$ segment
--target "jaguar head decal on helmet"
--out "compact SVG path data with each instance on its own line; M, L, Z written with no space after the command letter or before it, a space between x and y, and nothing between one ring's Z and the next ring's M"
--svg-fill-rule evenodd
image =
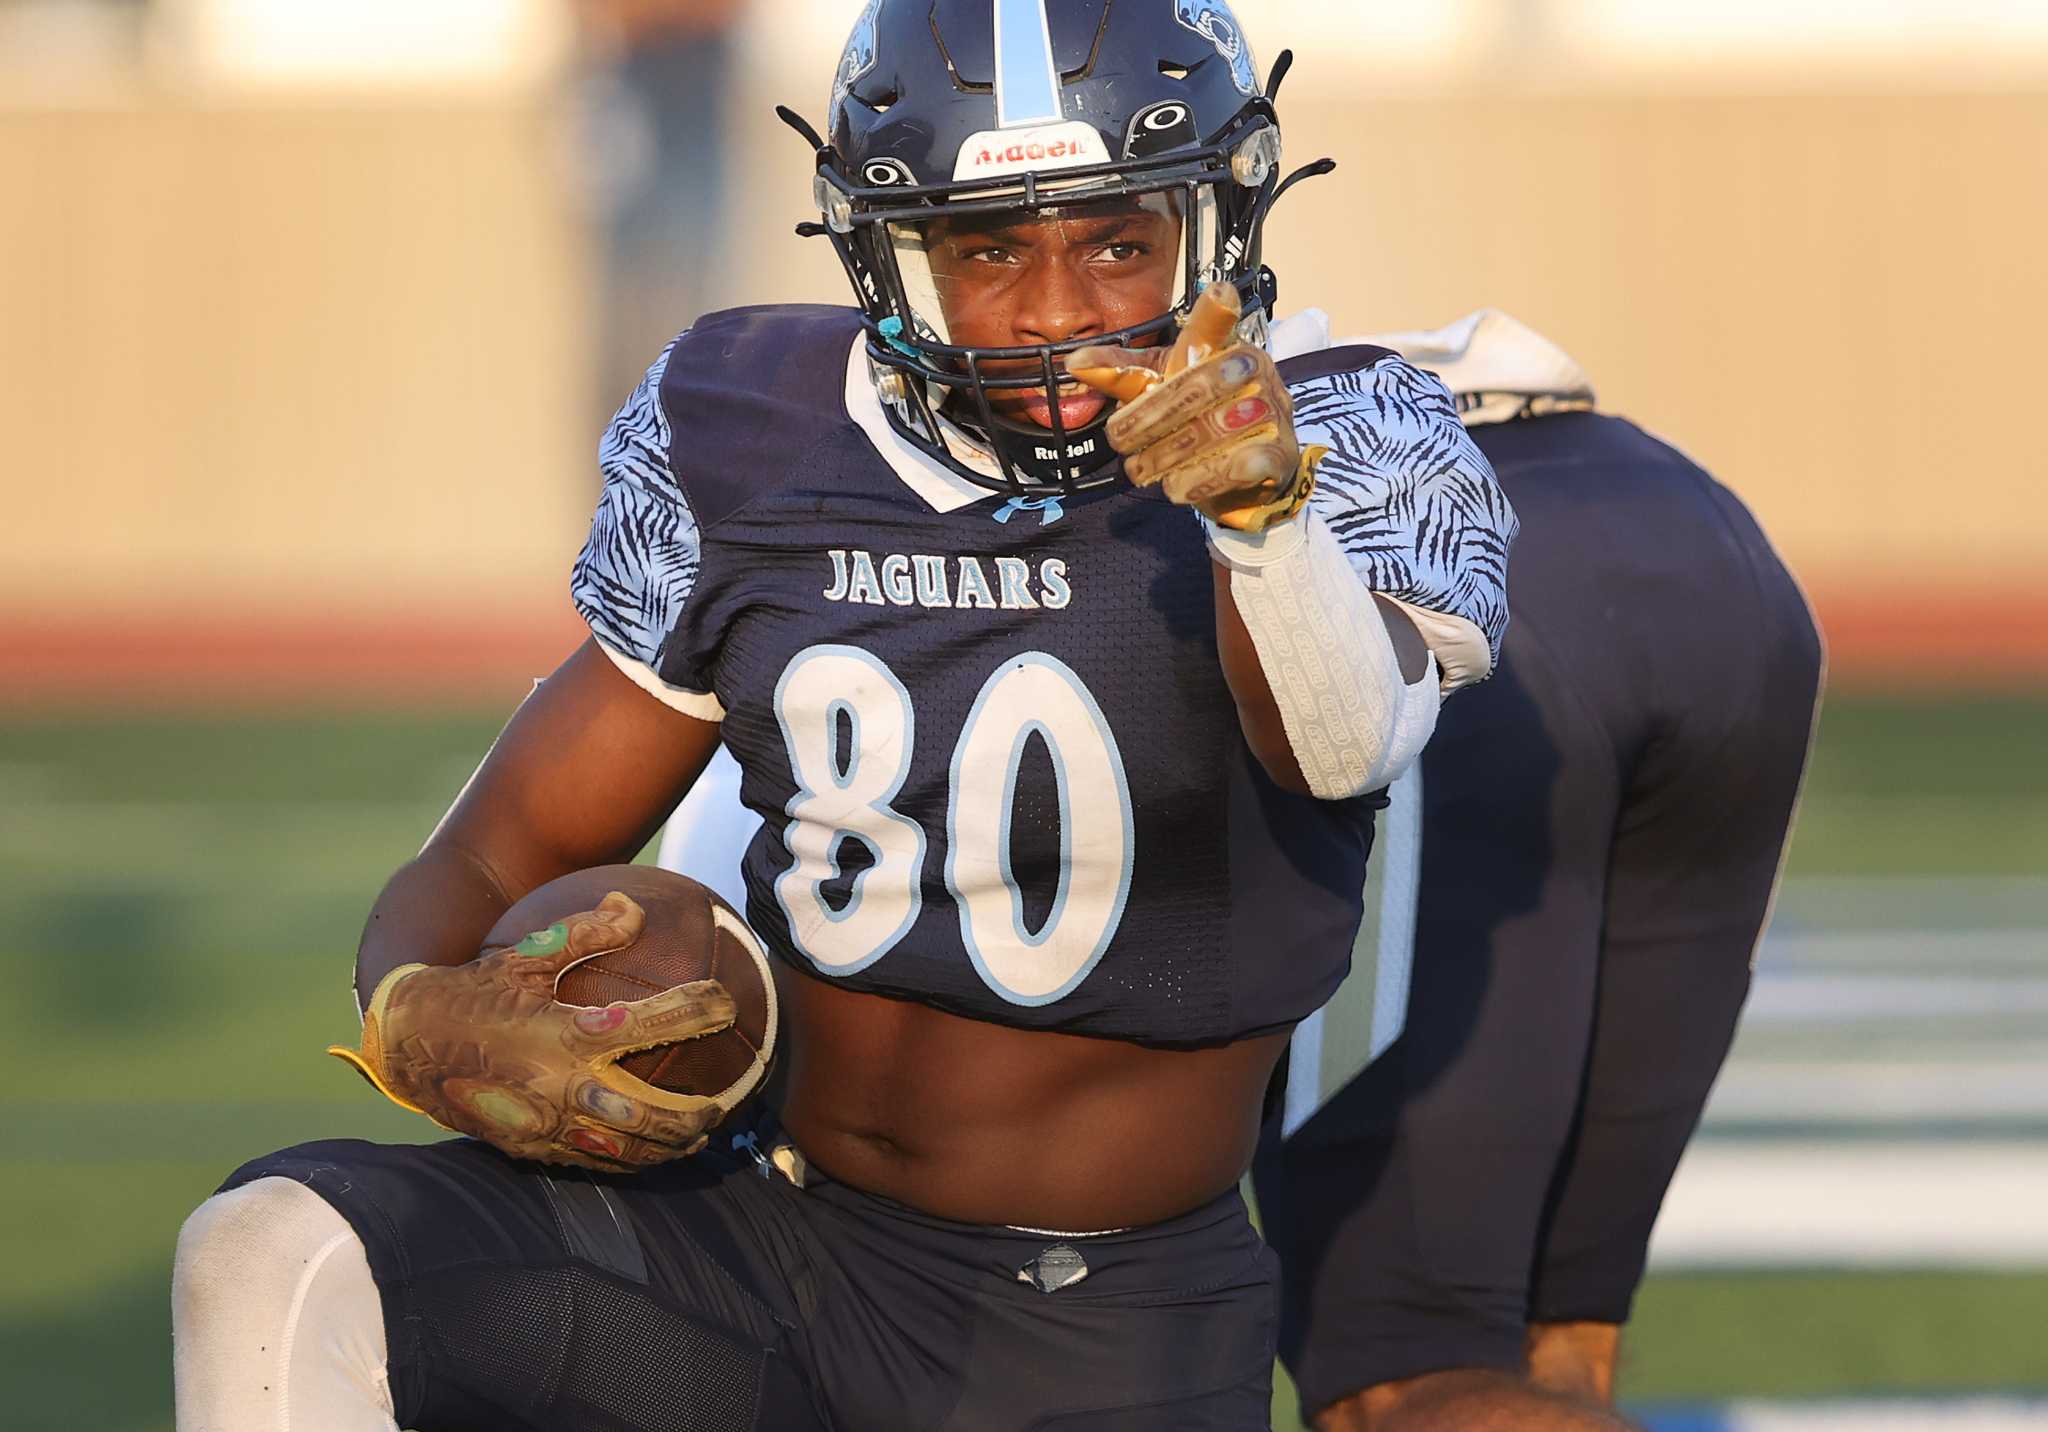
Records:
M1202 287L1219 279L1236 283L1245 302L1247 333L1257 339L1270 309L1274 281L1261 262L1261 224L1281 190L1279 126L1242 31L1223 0L868 0L858 16L835 74L824 138L785 109L782 116L816 145L815 196L824 222L800 230L828 235L843 262L866 320L869 367L893 428L970 481L1015 495L1077 490L1113 480L1119 469L1103 432L1108 412L1084 411L1063 371L1064 354L1085 345L1169 343ZM942 300L962 234L1069 221L1099 225L1125 214L1176 247L1152 263L1158 299L1114 328L991 346L959 331Z

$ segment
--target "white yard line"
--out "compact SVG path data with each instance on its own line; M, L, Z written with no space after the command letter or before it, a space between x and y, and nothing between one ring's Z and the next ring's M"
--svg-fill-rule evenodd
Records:
M2048 1015L2048 968L2025 972L1986 970L1973 957L1998 957L2048 939L2048 932L2015 932L2009 935L1972 934L1948 936L1944 949L1957 958L1952 971L1907 972L1814 969L1760 970L1745 1017L1750 1025L1827 1024L1880 1020L1911 1021L1960 1016Z
M1960 973L2034 975L2048 971L2048 929L2028 925L1949 929L1911 926L1883 929L1834 927L1789 929L1780 924L1766 936L1758 959L1761 972L1825 976L1847 971L1935 976ZM2048 919L2048 912L2028 912L2029 919Z
M1731 1062L1714 1089L1704 1121L1709 1135L1722 1125L1818 1124L1839 1123L1848 1131L1856 1126L2006 1121L2048 1125L2048 1052L2004 1058L1862 1057L1819 1059L1746 1057Z
M1774 911L1773 934L1796 935L1831 932L1869 933L1994 930L2028 926L2048 927L2048 879L2031 876L1884 876L1880 877L1800 877L1787 880Z
M1969 1397L1952 1399L1831 1401L1807 1403L1773 1403L1740 1401L1728 1404L1713 1421L1688 1420L1681 1424L1690 1432L2041 1432L2048 1427L2048 1401L1995 1397ZM1657 1432L1660 1420L1653 1418L1648 1422L1651 1432Z
M1804 1141L1799 1143L1704 1140L1689 1149L1670 1191L1651 1244L1651 1266L1661 1269L1771 1266L2048 1268L2048 1141Z

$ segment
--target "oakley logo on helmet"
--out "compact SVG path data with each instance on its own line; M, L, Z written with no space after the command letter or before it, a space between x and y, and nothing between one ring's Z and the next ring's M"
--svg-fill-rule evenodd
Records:
M961 147L956 163L954 181L1011 176L1029 171L1042 171L1109 163L1111 158L1099 133L1086 122L1070 121L1034 129L984 131L970 136Z
M1174 0L1175 15L1180 24L1209 40L1229 63L1233 79L1238 89L1248 97L1259 92L1255 59L1238 23L1223 0Z
M1199 137L1190 107L1181 101L1169 100L1152 105L1134 115L1125 136L1124 155L1128 158L1146 157L1178 147L1196 144Z
M881 158L868 161L860 169L862 181L871 187L912 186L917 182L908 167L900 160L892 158Z

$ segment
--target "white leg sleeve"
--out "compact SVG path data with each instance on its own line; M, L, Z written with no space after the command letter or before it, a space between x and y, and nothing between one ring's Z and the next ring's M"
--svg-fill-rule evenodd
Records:
M346 1221L322 1197L291 1179L269 1176L210 1198L186 1220L178 1240L172 1289L176 1425L178 1432L398 1432L386 1374L386 1347L381 1302L361 1243Z
M1433 651L1419 680L1403 682L1394 648L1374 599L1323 522L1312 512L1254 538L1211 528L1211 549L1231 568L1230 593L1254 645L1298 765L1311 793L1319 799L1344 798L1385 787L1407 769L1433 733L1442 694Z

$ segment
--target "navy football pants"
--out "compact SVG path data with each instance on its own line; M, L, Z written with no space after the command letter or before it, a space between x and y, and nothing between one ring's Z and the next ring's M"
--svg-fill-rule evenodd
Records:
M801 1189L732 1153L723 1137L698 1157L636 1175L606 1176L515 1161L468 1139L421 1147L334 1141L302 1145L244 1165L227 1186L271 1175L301 1180L332 1204L360 1235L383 1300L391 1385L400 1424L417 1432L687 1432L920 1429L1231 1432L1267 1427L1277 1316L1275 1266L1235 1190L1192 1212L1151 1227L1086 1237L954 1223L824 1179Z

